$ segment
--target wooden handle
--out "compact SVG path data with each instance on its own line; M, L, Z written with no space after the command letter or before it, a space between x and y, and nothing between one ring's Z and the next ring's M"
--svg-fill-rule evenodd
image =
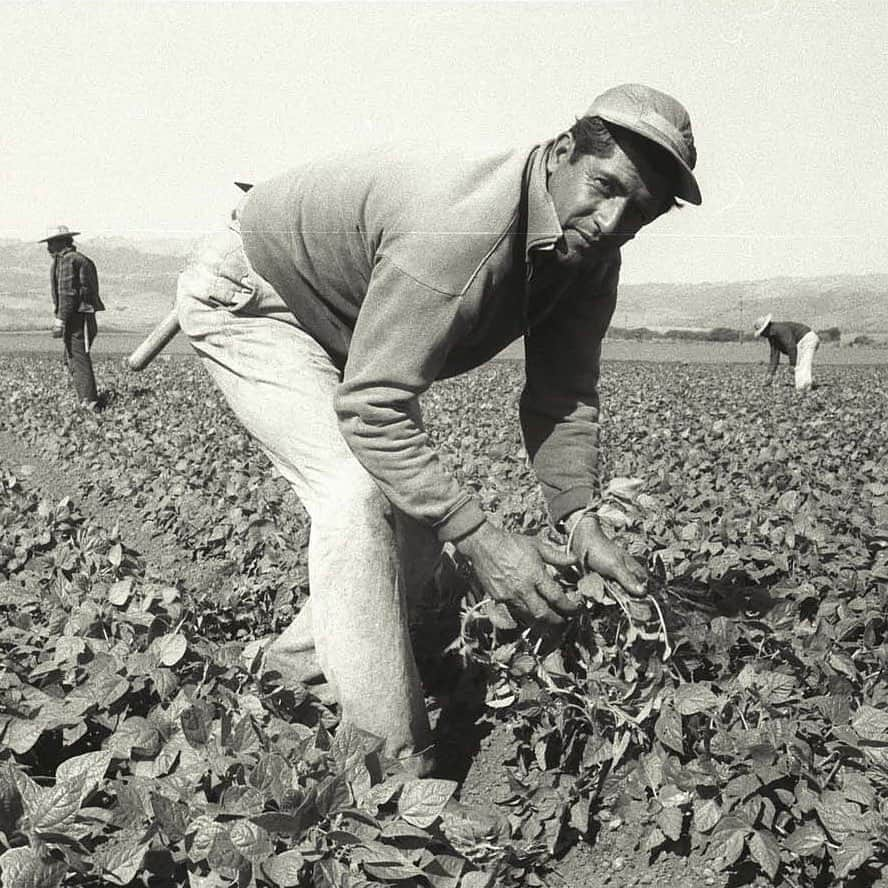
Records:
M175 336L179 332L180 328L177 311L174 309L156 326L148 336L127 358L127 363L130 369L137 371L144 369L166 346Z

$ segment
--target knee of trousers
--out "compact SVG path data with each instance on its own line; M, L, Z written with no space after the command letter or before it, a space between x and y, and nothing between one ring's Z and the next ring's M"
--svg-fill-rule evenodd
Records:
M360 525L370 528L386 527L392 529L394 525L394 508L373 479L357 461L347 461L341 465L316 494L314 507L311 511L313 527L327 526Z

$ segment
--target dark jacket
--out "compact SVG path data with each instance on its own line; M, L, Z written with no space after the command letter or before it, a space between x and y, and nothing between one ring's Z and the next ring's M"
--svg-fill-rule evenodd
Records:
M779 362L779 357L781 353L788 355L790 366L795 367L797 359L797 347L802 338L810 332L811 328L804 324L800 323L784 321L785 322L771 322L762 336L770 342L770 356L769 371L774 374Z
M82 312L90 313L106 309L99 296L99 284L95 265L89 257L77 251L76 247L71 246L56 254L53 259L50 272L52 296L55 316L62 321L67 321Z
M519 408L526 446L554 522L587 505L598 484L598 385L601 344L615 307L620 264L620 251L603 249L596 265L568 278L552 275L548 261L564 235L546 186L547 144L533 148L479 159L398 151L364 152L307 164L252 188L238 213L245 251L253 268L275 288L299 320L344 372L335 403L342 433L353 453L396 507L435 528L443 541L468 533L485 520L479 505L447 474L415 417L415 400L433 381L475 368L524 334L527 378ZM526 168L526 212L519 225L519 205Z

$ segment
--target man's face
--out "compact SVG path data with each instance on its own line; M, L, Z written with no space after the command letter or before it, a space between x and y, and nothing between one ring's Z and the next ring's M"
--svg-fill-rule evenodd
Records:
M65 242L61 239L50 239L47 243L47 251L52 255L59 253L63 248Z
M548 189L564 234L561 261L576 262L592 259L603 251L618 248L633 238L643 226L653 221L669 207L673 192L671 184L665 176L655 171L641 150L631 142L615 146L611 156L603 158L590 155L581 155L572 163L570 159L574 144L573 135L565 132L554 144L548 160Z

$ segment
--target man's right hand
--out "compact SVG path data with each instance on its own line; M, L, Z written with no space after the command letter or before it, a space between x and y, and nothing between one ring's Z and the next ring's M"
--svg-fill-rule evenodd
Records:
M65 325L63 320L56 318L53 323L52 332L52 338L62 338L64 334L64 329Z
M515 606L525 618L552 624L564 622L559 613L575 613L580 605L573 603L546 569L547 564L557 568L565 568L576 563L576 558L540 540L518 534L507 533L486 522L456 544L457 550L471 560L474 571L485 592L494 599Z

